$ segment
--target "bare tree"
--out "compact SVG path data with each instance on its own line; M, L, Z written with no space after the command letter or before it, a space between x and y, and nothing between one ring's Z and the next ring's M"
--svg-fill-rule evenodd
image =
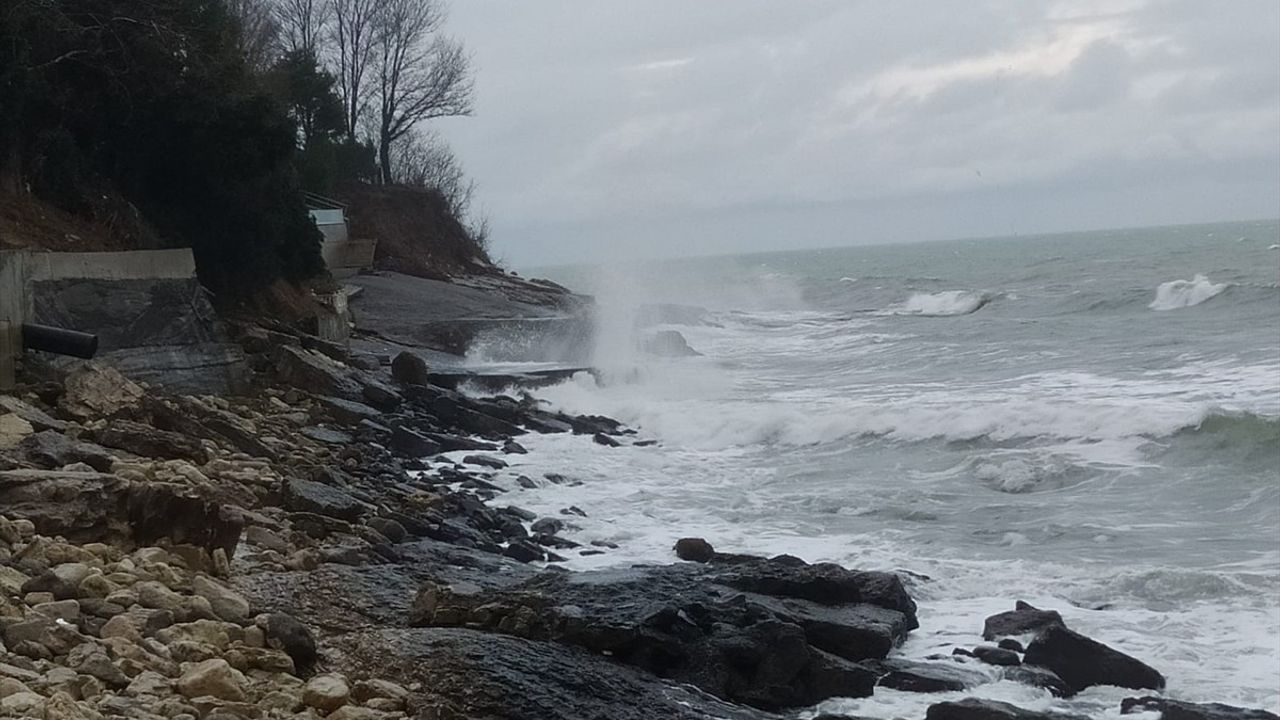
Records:
M320 44L326 31L333 9L331 0L275 0L274 16L279 29L281 40L286 50L292 52L305 51L315 57L320 57Z
M487 253L487 240L489 233L488 219L472 210L477 183L467 177L460 163L450 147L437 133L412 132L405 137L393 148L392 167L398 181L409 186L433 189L440 193L450 213L464 228L468 237L481 254Z
M332 0L333 24L331 36L337 52L336 58L338 87L342 99L348 139L354 142L361 118L367 105L368 92L364 83L374 57L375 46L378 34L377 25L381 7L386 0Z
M273 9L266 0L228 0L226 4L229 11L236 18L240 31L238 38L240 52L250 67L257 71L265 70L275 58L278 45L279 29Z
M399 182L410 186L436 189L441 193L453 214L460 219L466 216L470 208L475 189L475 182L468 179L460 163L446 142L434 132L424 133L413 133L405 137L395 146L392 156L392 171Z
M383 183L389 183L395 180L395 167L392 161L392 146L411 132L417 124L428 119L471 114L473 85L470 72L470 61L459 42L436 35L445 20L445 9L439 0L381 0L376 33L377 57L378 150Z

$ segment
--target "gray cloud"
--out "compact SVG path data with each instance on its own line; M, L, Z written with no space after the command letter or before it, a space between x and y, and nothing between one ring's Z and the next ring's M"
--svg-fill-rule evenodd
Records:
M1191 1L927 2L591 0L455 0L449 28L474 51L478 85L476 117L442 122L439 127L480 184L479 201L492 219L495 251L517 265L611 258L755 250L1280 215L1280 3L1264 0L1206 3Z

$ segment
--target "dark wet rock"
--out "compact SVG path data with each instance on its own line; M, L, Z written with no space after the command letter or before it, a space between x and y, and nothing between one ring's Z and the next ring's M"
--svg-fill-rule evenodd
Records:
M609 447L619 447L622 445L617 440L603 433L597 433L593 434L593 441L597 444Z
M203 464L208 461L208 453L199 441L183 434L157 429L148 425L118 419L112 421L102 430L94 435L97 442L104 446L124 450L143 457L189 460L198 464Z
M433 415L446 425L462 432L489 437L510 437L526 432L514 424L496 415L503 414L499 408L477 401L464 399L456 396L440 396L431 401L430 410Z
M506 468L508 466L506 462L500 459L494 457L481 455L468 455L463 458L462 463L467 464L480 466L497 470Z
M540 545L563 550L574 549L580 547L580 544L566 538L551 534L538 534L533 537L533 541Z
M1040 666L1051 670L1064 680L1073 690L1078 691L1096 685L1112 685L1134 689L1164 689L1165 679L1159 672L1139 660L1062 626L1048 626L1028 646L1023 660L1025 664Z
M680 332L673 330L661 330L653 333L644 338L641 345L642 349L649 354L661 357L693 357L703 355L691 347Z
M509 454L527 454L528 450L519 443L513 440L507 440L502 446L502 452Z
M547 473L542 477L553 484L571 486L578 486L583 485L581 481L574 478L570 478L558 473Z
M419 625L471 627L583 647L678 681L690 683L723 698L763 708L779 708L813 704L830 696L868 696L878 675L855 662L883 656L906 635L909 619L897 610L863 602L837 602L826 605L785 593L768 594L735 590L729 581L740 579L739 566L728 568L691 564L579 573L549 572L500 590L455 597L433 586L423 591L435 593L432 612L413 619ZM756 570L754 574L782 578L788 570L804 578L781 588L803 587L829 568L784 565L779 569Z
M1027 710L1007 703L973 698L968 698L958 701L938 703L929 707L926 714L926 720L1089 720L1086 716L1049 712L1042 712Z
M832 563L820 563L798 566L790 562L739 562L721 573L720 581L739 590L806 600L828 606L849 603L866 603L897 611L904 616L908 630L919 627L916 615L916 606L898 576L892 573L869 571L852 571Z
M399 522L393 519L381 517L375 517L369 519L366 524L385 537L391 542L397 544L403 542L407 539L408 533L405 527Z
M437 454L443 450L441 444L424 433L402 426L393 427L390 443L392 448L410 457L424 457Z
M1025 648L1021 642L1012 638L1003 638L997 644L997 646L1003 649L1010 650L1019 653L1025 653Z
M53 430L46 430L31 435L22 440L16 448L16 453L32 464L45 469L54 470L77 463L84 463L100 473L109 471L114 461L109 451L105 448L94 443L76 440Z
M536 482L526 476L521 475L516 478L516 482L521 488L528 489L536 489L538 486Z
M282 650L292 658L297 668L304 671L312 667L318 658L317 648L314 636L308 628L293 616L282 612L271 612L258 617L256 623L262 630L270 643Z
M1004 678L1011 681L1047 690L1056 697L1070 697L1077 693L1070 686L1053 672L1044 668L1024 664L1019 666L1007 667L1004 671Z
M544 434L555 434L573 432L573 426L561 419L549 413L537 411L529 411L522 419L521 425L530 430Z
M442 449L438 452L471 451L491 452L499 449L496 444L448 433L424 432L423 435L436 442Z
M977 646L972 651L973 656L985 663L1000 666L1015 666L1021 664L1021 660L1016 652L998 647L988 646Z
M711 561L716 554L712 545L703 538L682 538L677 541L674 547L677 557L682 560L703 563Z
M563 515L571 515L579 517L587 517L587 513L576 506L569 506L569 507L560 509L559 513Z
M1137 698L1125 698L1121 704L1121 714L1127 714L1153 712L1160 712L1160 720L1280 720L1280 716L1261 709L1248 709L1217 703L1193 703L1151 696Z
M244 518L240 509L197 495L185 486L153 482L130 486L126 502L126 520L132 538L139 543L152 544L165 540L177 545L192 545L211 552L221 548L229 558L234 557L244 525Z
M404 397L390 387L380 382L365 381L361 388L361 398L367 404L383 412L393 412L404 403Z
M984 623L983 640L991 641L1006 636L1016 636L1037 633L1050 626L1066 626L1058 611L1038 609L1022 601L1017 601L1015 610L1001 613L988 617Z
M509 543L508 547L503 550L504 555L521 562L531 562L544 560L547 557L545 551L536 544L528 541L517 540Z
M562 531L565 526L564 522L556 518L546 517L533 522L530 528L532 532L540 534L556 534Z
M537 515L531 511L515 506L507 506L500 511L522 521L528 522L536 520Z
M361 397L360 385L352 377L352 372L324 355L298 347L282 345L275 348L275 369L277 377L282 381L299 389L316 394L348 398Z
M412 701L424 716L446 720L585 720L777 720L778 716L724 703L688 687L615 662L583 649L464 629L424 628L420 629L389 629L345 635L335 642L343 654L378 676L403 679L404 684L419 683L423 689Z
M287 482L285 489L285 506L292 510L311 513L354 522L364 513L365 505L343 490L320 483L306 480L295 479Z
M342 431L328 428L318 427L309 427L301 429L299 433L320 443L335 445L349 445L355 443L355 438L349 433Z
M410 385L425 386L430 385L430 371L426 361L419 356L409 351L402 351L395 356L391 363L391 373L393 380L403 385Z
M362 403L340 398L323 396L317 399L319 403L336 421L350 425L357 425L364 420L371 420L376 421L381 418L382 414L378 409Z
M602 416L581 416L559 415L558 419L568 423L575 434L592 435L600 434L607 435L618 435L622 429L619 422L610 418Z
M967 668L957 662L919 662L896 658L865 661L861 664L875 672L879 678L877 685L892 689L914 692L941 692L965 690L990 681L993 676L989 673Z

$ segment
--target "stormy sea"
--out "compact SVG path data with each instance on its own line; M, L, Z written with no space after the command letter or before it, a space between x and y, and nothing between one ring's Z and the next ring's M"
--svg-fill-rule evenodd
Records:
M618 544L619 550L569 561L580 569L640 561L669 562L675 539L698 535L729 552L783 553L860 568L899 570L909 578L922 624L900 651L914 658L981 641L982 619L1022 600L1061 611L1070 625L1154 666L1167 676L1169 697L1280 709L1280 220L672 260L615 267L542 268L538 273L596 298L601 323L592 364L600 369L539 392L560 409L617 417L656 445L602 449L587 436L530 435L528 460L494 481L513 484L516 474L567 473L581 482L526 490L520 503L541 515L571 505L584 509L572 538ZM1118 715L1119 700L1134 691L1096 686L1067 701L1013 682L994 682L964 693L1034 708L1061 708L1097 717ZM821 710L876 717L922 717L926 705L953 697L883 690L868 699L829 700Z

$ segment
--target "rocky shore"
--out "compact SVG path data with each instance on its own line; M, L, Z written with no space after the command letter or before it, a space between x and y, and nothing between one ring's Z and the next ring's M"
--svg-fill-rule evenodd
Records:
M29 367L18 392L0 398L0 716L51 720L293 718L344 720L764 718L812 717L811 706L832 697L865 697L884 687L913 692L964 691L1002 677L1065 697L1103 683L1141 691L1122 708L1149 718L1276 718L1264 712L1162 699L1165 677L1139 660L1067 628L1059 614L1020 603L986 621L984 645L910 662L894 650L919 625L909 577L781 556L768 558L722 553L695 537L679 542L671 564L574 573L559 566L567 556L610 552L566 537L564 517L536 517L490 480L528 433L579 433L607 446L636 443L634 433L608 418L559 414L521 390L495 395L463 393L467 377L435 373L418 355L354 353L305 335L245 325L238 336L255 372L254 392L239 398L161 393L93 363L60 369ZM1072 716L967 698L933 704L929 720L1064 719Z

